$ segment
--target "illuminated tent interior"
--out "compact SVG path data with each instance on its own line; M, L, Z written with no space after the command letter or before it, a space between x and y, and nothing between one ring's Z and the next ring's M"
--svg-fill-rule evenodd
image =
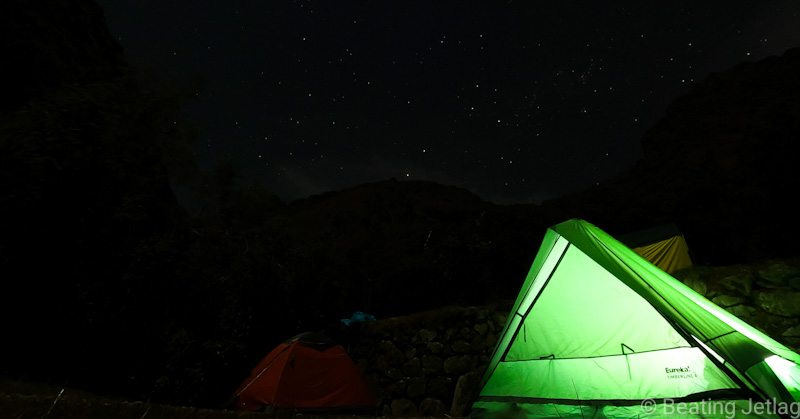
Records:
M639 417L667 414L674 406L695 407L723 400L743 412L747 409L748 400L770 400L785 402L800 400L800 356L709 301L598 228L583 220L570 220L548 229L542 244L513 307L483 378L479 397L473 406L473 417L493 417L513 411L515 417ZM656 404L643 407L642 402L651 398Z

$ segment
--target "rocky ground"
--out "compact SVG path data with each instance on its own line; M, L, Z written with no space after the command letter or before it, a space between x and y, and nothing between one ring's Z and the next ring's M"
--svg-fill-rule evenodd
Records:
M68 387L59 387L50 385L7 380L0 380L0 418L27 419L37 418L82 419L102 419L115 418L119 419L164 418L178 419L193 418L207 419L248 418L263 417L263 415L240 414L230 411L163 405L139 401L131 401L98 396L94 394Z

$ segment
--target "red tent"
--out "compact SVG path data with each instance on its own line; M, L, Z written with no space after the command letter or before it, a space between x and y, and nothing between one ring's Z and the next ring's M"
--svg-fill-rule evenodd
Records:
M327 337L317 334L306 333L297 336L279 345L263 358L235 393L235 405L238 410L256 411L268 406L275 408L312 409L374 408L377 402L371 395L361 374L342 346L333 344Z

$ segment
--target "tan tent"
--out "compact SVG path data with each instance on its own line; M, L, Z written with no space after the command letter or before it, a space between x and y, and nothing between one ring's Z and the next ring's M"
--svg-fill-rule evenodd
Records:
M673 224L665 224L621 236L619 240L645 259L669 274L691 267L692 263L687 243L681 231Z

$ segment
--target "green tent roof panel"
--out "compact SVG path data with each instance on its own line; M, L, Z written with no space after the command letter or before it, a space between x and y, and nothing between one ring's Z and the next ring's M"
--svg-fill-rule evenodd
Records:
M499 340L484 376L479 398L473 406L473 417L494 417L511 413L516 417L655 417L677 412L678 407L705 417L726 417L733 408L738 416L747 415L749 402L757 401L788 404L800 400L800 355L723 310L596 227L583 220L570 220L548 229ZM710 409L721 410L717 416Z

